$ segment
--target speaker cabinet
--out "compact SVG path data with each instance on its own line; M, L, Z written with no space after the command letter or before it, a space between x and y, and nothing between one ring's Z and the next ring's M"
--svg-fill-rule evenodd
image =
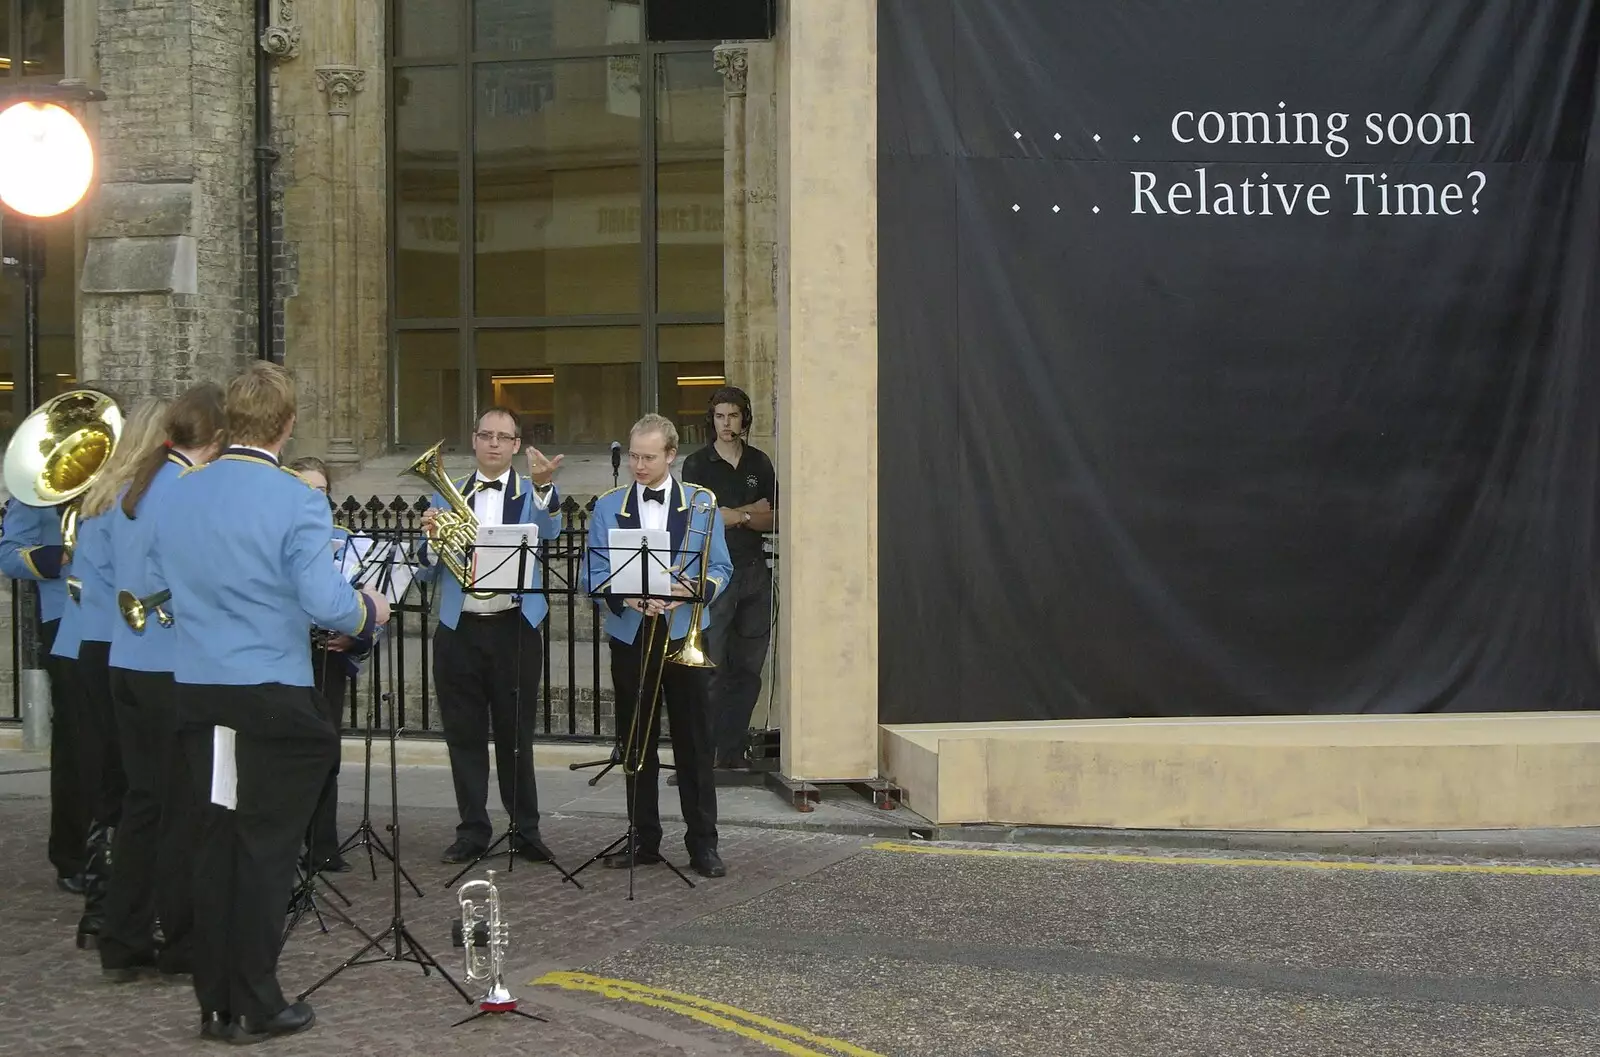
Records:
M776 27L776 0L647 0L647 39L653 42L680 41L770 39Z

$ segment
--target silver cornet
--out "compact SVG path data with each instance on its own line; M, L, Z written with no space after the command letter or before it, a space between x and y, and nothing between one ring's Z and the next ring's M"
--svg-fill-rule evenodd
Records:
M464 948L464 969L467 981L481 985L487 982L487 989L478 1002L479 1010L486 1012L507 1012L516 1010L517 1001L510 993L503 980L504 962L509 943L509 927L502 918L497 886L494 882L495 871L487 871L487 879L466 882L457 890L461 913L459 923L459 942Z

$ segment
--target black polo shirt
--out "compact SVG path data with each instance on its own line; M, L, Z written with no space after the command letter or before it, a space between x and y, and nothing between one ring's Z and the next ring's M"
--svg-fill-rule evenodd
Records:
M775 470L768 456L754 447L744 445L737 468L728 462L717 452L714 442L689 455L683 465L682 480L710 489L716 496L719 507L733 508L746 506L765 498L776 511L778 504L778 490ZM762 533L742 526L728 526L725 535L731 561L736 568L763 558Z

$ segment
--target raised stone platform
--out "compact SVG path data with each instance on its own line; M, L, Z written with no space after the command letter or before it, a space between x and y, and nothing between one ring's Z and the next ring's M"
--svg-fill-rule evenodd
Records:
M1190 830L1329 831L1469 830L1600 826L1600 712L1402 716L1190 718L881 726L880 773L902 788L907 805L934 822Z

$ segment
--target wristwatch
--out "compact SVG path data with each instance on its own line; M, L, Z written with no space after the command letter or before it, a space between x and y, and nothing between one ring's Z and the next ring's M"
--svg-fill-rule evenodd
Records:
M752 517L751 512L745 511L743 515L742 523L747 523L751 521Z

